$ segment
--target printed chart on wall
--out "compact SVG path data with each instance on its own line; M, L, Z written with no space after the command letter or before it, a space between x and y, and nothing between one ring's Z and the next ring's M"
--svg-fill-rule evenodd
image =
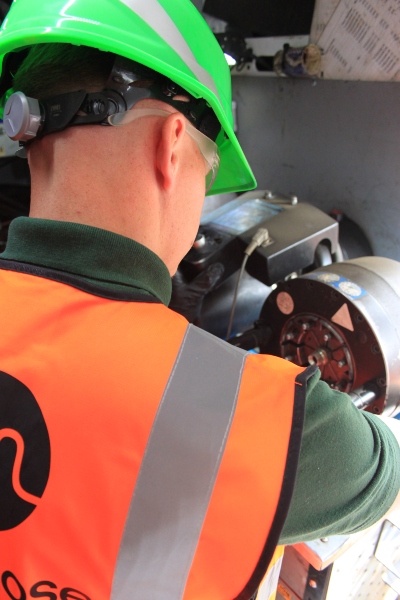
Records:
M310 37L310 41L314 43L323 51L322 64L323 75L325 79L336 79L374 81L400 81L400 0L317 0L314 13Z

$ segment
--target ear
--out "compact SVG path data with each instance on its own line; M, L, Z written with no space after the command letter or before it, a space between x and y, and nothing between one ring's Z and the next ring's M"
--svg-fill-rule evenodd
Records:
M177 112L172 114L167 118L163 122L160 134L160 138L157 146L156 157L156 165L161 184L164 190L168 191L172 188L177 171L177 169L183 148L183 141L185 133L185 119L182 113Z

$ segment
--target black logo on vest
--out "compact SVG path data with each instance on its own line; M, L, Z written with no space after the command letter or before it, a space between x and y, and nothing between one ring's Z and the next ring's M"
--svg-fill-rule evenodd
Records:
M31 391L21 382L10 375L0 371L0 526L0 530L8 530L20 525L33 512L41 498L46 487L49 476L50 464L50 442L47 428L40 408Z

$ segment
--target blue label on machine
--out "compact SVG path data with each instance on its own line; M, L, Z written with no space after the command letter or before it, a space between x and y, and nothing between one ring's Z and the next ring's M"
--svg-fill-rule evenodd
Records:
M336 289L341 293L353 300L357 300L368 294L368 292L356 283L335 273L329 272L315 272L307 274L307 278L311 278L321 282L327 284Z

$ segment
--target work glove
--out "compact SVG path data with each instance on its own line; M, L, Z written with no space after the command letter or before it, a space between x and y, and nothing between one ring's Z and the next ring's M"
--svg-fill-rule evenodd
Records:
M187 283L179 269L172 279L172 295L169 307L176 312L182 315L191 323L196 322L199 318L201 312L203 301L205 296L216 287L222 276L224 271L224 266L220 263L214 263L201 273L194 278L191 282Z

